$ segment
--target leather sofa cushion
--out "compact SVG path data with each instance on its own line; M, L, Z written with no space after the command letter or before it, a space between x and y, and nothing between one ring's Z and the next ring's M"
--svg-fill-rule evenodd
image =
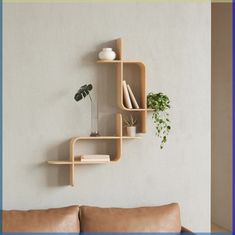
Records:
M21 211L17 210L3 211L3 232L80 232L80 226L78 216L79 210L79 206L71 206L69 207L60 208L56 209L38 210Z
M79 214L80 218L80 228L81 232L175 232L177 233L181 231L180 212L178 204L173 203L168 205L152 207L144 207L128 209L114 208L104 208L85 206L81 206Z

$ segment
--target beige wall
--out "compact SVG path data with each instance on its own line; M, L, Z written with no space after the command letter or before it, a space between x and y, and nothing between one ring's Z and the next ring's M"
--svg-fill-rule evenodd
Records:
M232 230L232 4L228 3L214 3L212 6L212 222L230 230Z
M195 231L209 231L210 223L210 175L210 94L210 68L211 48L210 27L211 23L210 2L206 3L121 3L89 4L85 3L69 4L4 4L4 11L4 196L4 209L17 208L21 209L53 207L75 204L88 204L102 206L131 207L149 205L157 205L175 201L181 203L182 223ZM172 123L172 131L167 144L163 150L159 150L159 141L155 137L150 113L148 117L148 131L141 140L126 141L123 146L123 157L119 163L95 166L81 166L76 169L76 187L65 186L68 181L68 169L56 166L48 166L45 162L50 159L68 159L68 141L71 137L79 135L88 135L90 130L90 113L89 100L85 100L78 104L72 99L78 87L87 82L91 82L103 90L99 93L101 131L102 135L114 133L114 122L112 114L116 111L115 86L115 72L112 66L95 64L97 54L105 42L121 36L124 41L124 55L126 59L141 60L147 65L148 91L163 92L169 95L172 101L171 119ZM83 151L95 150L95 145L83 145ZM107 146L103 143L99 148L105 152Z

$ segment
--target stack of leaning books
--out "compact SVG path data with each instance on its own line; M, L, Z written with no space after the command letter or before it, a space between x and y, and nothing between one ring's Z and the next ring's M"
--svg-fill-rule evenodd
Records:
M129 109L138 109L140 108L138 103L131 88L129 84L128 85L124 79L123 81L123 98L125 107L127 107Z

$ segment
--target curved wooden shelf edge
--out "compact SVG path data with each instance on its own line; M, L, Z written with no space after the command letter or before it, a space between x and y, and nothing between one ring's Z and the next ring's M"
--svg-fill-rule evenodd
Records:
M122 136L122 139L126 140L125 139L129 140L134 139L142 139L142 137L140 136L133 136L135 137L127 136Z
M54 165L72 165L73 164L72 161L58 161L60 160L56 161L54 161L50 160L46 162L49 164Z
M101 64L106 64L104 63L111 64L122 63L122 61L120 60L97 60L96 63Z
M95 164L105 164L115 162L119 160L121 158L115 158L115 159L105 162L101 161L93 162L87 162L75 161L74 160L74 165L83 165L88 164L86 165ZM73 163L73 162L69 161L52 161L50 160L46 162L51 165L72 165Z
M146 67L144 62L136 60L127 60L122 62L124 63L122 64L134 64L139 65L142 69L146 69L144 68Z
M133 109L127 108L125 107L124 104L121 103L120 108L125 111L130 111L139 112L143 112L148 111L146 112L153 111L154 111L154 109L142 108L137 109L131 108Z
M86 165L101 164L107 164L111 162L111 161L104 162L102 161L91 162L87 162L75 161L74 164L77 165Z
M119 161L120 161L121 157L115 157L114 159L109 162L111 163L115 163Z
M72 144L73 142L74 144L78 141L83 140L112 140L121 139L121 136L96 136L98 137L90 136L86 136L82 137L75 137L70 140Z
M111 64L121 63L126 64L136 64L143 68L145 68L146 67L144 62L136 60L97 60L96 63L101 64L106 64L104 63Z

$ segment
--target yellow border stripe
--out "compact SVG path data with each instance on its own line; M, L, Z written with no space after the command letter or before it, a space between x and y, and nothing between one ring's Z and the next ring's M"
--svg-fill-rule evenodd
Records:
M3 0L3 3L137 3L135 2L142 3L165 3L163 2L170 3L213 3L232 3L232 0Z
M212 3L232 3L232 0L212 0Z
M188 3L192 2L197 3L207 3L213 1L214 1L214 0L3 0L3 3L137 3L135 2L142 3L161 3L165 2L176 3ZM227 1L230 1L228 0L220 0L221 1L222 2ZM216 0L215 1L219 1L219 0ZM233 0L230 0L231 2Z

